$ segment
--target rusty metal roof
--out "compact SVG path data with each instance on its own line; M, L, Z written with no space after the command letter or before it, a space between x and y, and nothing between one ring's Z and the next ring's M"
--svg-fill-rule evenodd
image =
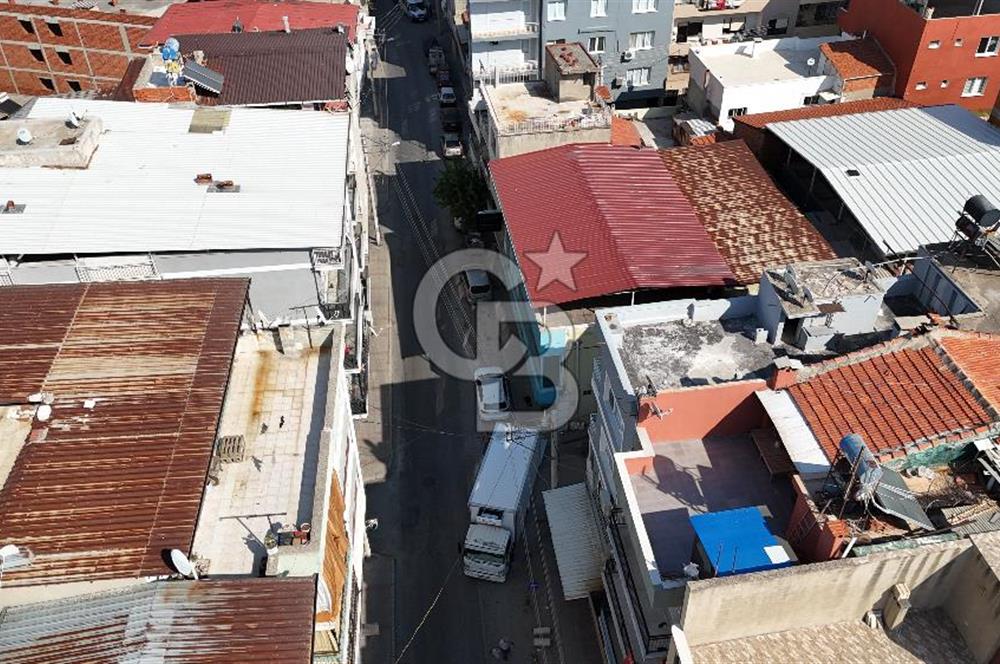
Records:
M197 519L207 468L219 420L249 281L245 279L194 279L190 280L14 287L0 288L0 404L26 404L30 393L45 392L53 397L51 417L45 422L33 419L28 441L20 452L0 493L0 541L29 548L36 556L33 566L4 573L4 586L157 575L168 572L161 555L166 548L189 549Z
M80 662L181 662L188 663L277 662L303 664L311 662L316 581L314 576L294 578L239 578L193 581L169 581L140 584L119 590L7 608L0 633L0 660L8 664L65 664Z

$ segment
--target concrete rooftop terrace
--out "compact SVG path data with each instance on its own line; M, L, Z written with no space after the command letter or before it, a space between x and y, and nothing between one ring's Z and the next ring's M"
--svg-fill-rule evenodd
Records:
M603 110L592 113L593 104L586 101L570 101L558 102L553 99L547 85L540 81L513 83L496 86L485 86L480 89L501 134L508 130L515 130L524 123L550 124L556 126L575 120L586 121L591 127L610 126L610 114Z
M695 535L689 521L689 515L756 506L766 506L765 515L770 531L779 538L784 534L793 503L792 489L788 483L772 482L753 442L748 436L655 443L652 471L630 477L645 527L655 556L658 569L665 578L683 577L682 567L691 561Z
M819 75L817 69L808 65L810 58L819 61L819 44L825 41L836 41L840 39L812 40L801 40L794 38L776 40L766 40L760 43L746 42L735 44L725 44L692 49L692 53L696 55L710 72L726 86L754 85L776 81L799 79Z

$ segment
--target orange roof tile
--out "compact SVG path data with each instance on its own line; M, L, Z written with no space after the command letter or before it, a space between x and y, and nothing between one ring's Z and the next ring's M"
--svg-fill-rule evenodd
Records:
M893 110L918 106L905 100L888 97L877 98L832 104L824 104L812 105L793 109L733 117L734 122L758 128L762 128L772 123L797 120Z
M942 337L941 345L948 356L991 406L1000 410L1000 336L990 334L972 333L962 333Z
M874 38L869 38L827 43L821 44L820 49L823 54L842 78L846 80L851 79L875 77L895 73L894 64Z
M612 116L611 131L611 144L623 146L638 147L642 147L642 139L633 121L617 116Z

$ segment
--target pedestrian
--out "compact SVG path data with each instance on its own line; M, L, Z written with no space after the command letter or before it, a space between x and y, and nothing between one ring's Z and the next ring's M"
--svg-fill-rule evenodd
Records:
M262 434L266 434L269 428L267 423L263 423L261 424L260 433Z
M494 660L501 661L507 659L503 652L499 647L493 647L490 652Z
M285 418L284 416L280 416L279 421L279 430L282 429L285 423Z
M513 642L509 641L505 638L501 637L499 641L497 647L501 651L504 662L508 660L513 646Z

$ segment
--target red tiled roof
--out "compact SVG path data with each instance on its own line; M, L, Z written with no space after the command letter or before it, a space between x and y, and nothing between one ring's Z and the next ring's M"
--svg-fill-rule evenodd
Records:
M921 449L945 442L957 440L984 429L995 419L964 385L961 378L937 352L936 337L919 340L902 339L812 367L806 376L788 390L830 460L835 458L839 441L848 433L860 434L876 456L898 456L907 452L911 446Z
M943 336L940 343L949 357L989 404L1000 411L1000 336L980 333L960 333Z
M894 73L895 69L894 64L874 38L869 38L827 43L820 45L820 50L838 73L842 79L847 80L851 79L875 77Z
M642 147L642 139L633 121L628 119L613 115L611 123L611 144L621 146Z
M640 289L711 286L735 283L735 278L723 260L683 194L655 150L599 144L573 144L491 161L489 165L509 234L518 257L530 299L536 303L561 303ZM550 252L557 241L566 253L545 259L536 254ZM563 280L552 280L554 274L563 275Z
M832 104L817 104L793 109L733 117L735 122L758 128L762 128L772 123L789 121L892 110L914 107L918 105L904 100L888 97L877 97L877 98Z
M356 5L340 3L327 3L293 0L274 2L255 0L208 0L203 2L191 2L171 5L148 33L141 39L141 45L153 45L162 43L171 36L191 34L231 33L233 22L238 18L245 32L283 30L282 16L287 16L292 30L335 27L339 23L348 26L350 40L355 41L359 10Z
M777 188L743 141L728 141L709 145L676 148L659 151L664 163L688 198L716 246L739 281L744 284L757 283L766 267L798 262L833 259L836 255L825 240L805 217Z

